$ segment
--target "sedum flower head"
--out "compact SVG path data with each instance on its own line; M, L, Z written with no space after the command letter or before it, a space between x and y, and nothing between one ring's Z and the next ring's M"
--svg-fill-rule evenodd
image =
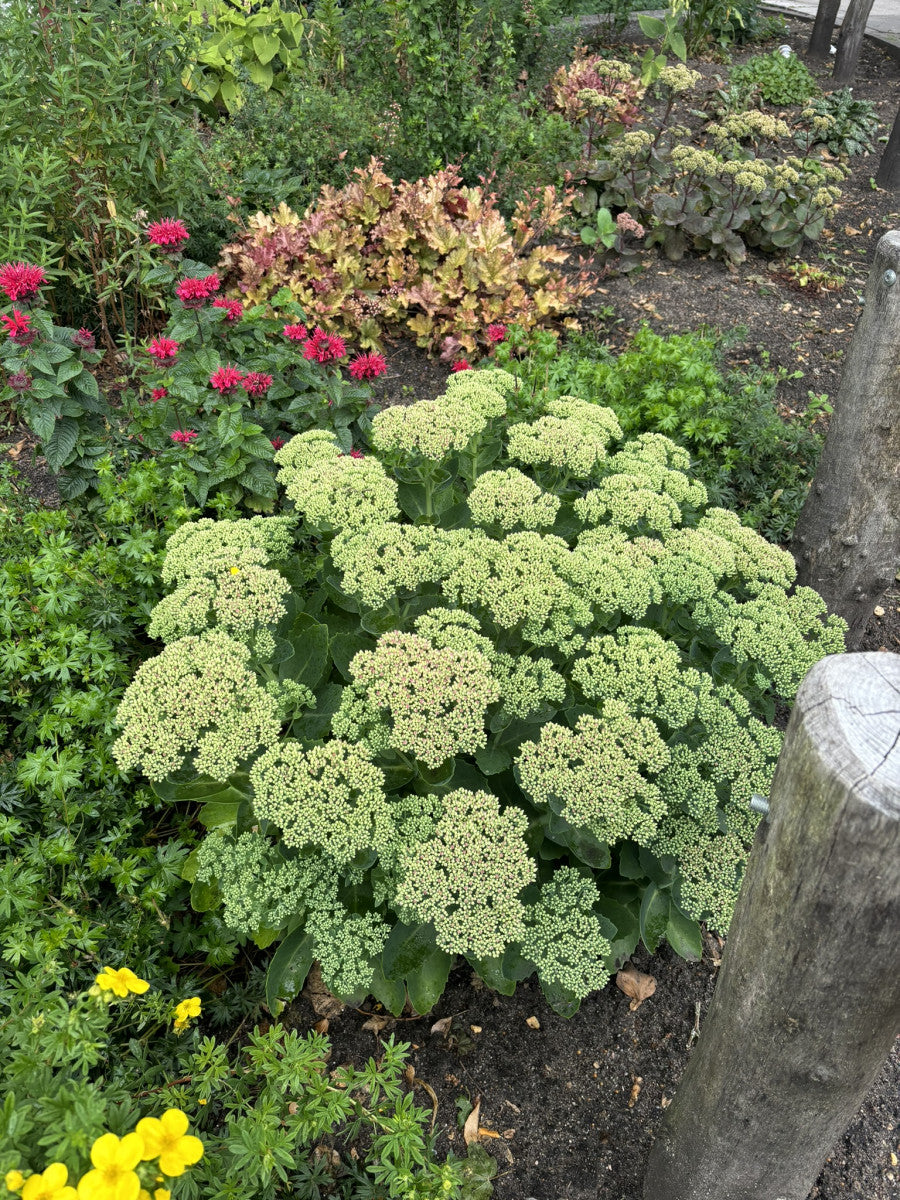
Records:
M521 940L521 954L537 966L541 981L561 987L580 998L603 987L611 976L604 961L611 952L611 946L593 909L600 897L595 883L569 866L556 869L552 879L542 885L539 900L525 909L526 930Z
M285 613L284 600L291 589L284 577L277 571L246 562L242 567L232 565L213 578L194 576L157 604L152 611L147 634L167 642L192 634L202 633L212 628L222 629L237 640L248 640L259 628L276 624Z
M371 438L373 447L380 452L407 455L417 454L428 460L439 462L452 452L465 449L471 440L486 428L488 416L485 410L489 396L504 413L507 406L502 397L488 386L482 386L483 400L474 400L467 394L450 394L433 401L423 401L407 406L391 406L379 412L373 420Z
M503 370L494 368L489 370L466 372L453 375L447 382L445 394L446 399L465 400L485 416L491 418L505 416L507 411L507 398L517 392L518 382L515 376Z
M443 812L431 837L408 848L400 858L401 879L395 897L396 907L418 921L434 923L437 945L448 953L460 953L480 957L498 957L509 943L519 940L524 932L521 890L534 880L536 871L524 838L528 823L526 815L513 805L501 811L495 795L458 789L442 799Z
M552 467L580 478L589 478L606 456L609 442L622 436L621 428L612 410L569 396L562 396L547 403L547 415L532 423L512 425L508 434L508 453L512 459L534 466Z
M179 1109L171 1108L165 1111L160 1118L144 1118L137 1123L135 1132L144 1140L143 1160L158 1160L159 1170L166 1175L176 1177L183 1175L187 1167L196 1163L203 1157L204 1147L199 1138L188 1134L189 1122L185 1113Z
M792 554L768 541L755 530L743 524L736 513L720 508L709 508L699 521L697 528L702 531L706 531L730 543L734 556L734 570L743 582L766 582L789 588L796 578L796 565Z
M236 770L239 763L276 740L281 730L276 701L261 687L249 666L250 649L216 629L202 637L185 637L168 645L158 656L141 665L119 706L117 718L124 731L113 745L113 753L122 771L140 766L149 780L160 780L183 764L186 755L196 750L195 770L223 782Z
M393 632L381 636L374 650L357 653L350 665L357 695L361 694L369 706L389 721L390 746L435 768L457 753L473 753L486 744L485 720L487 707L500 697L487 660L478 650L439 649L417 634Z
M363 745L355 745L336 738L326 743L305 749L295 742L284 742L267 750L254 763L249 775L254 791L254 810L257 816L272 822L281 829L284 845L295 848L313 846L323 851L338 865L348 865L358 852L380 845L388 835L390 816L384 790L383 772L372 763L370 751Z
M140 1188L140 1179L135 1169L144 1156L144 1138L136 1131L119 1138L111 1133L106 1133L94 1141L90 1156L94 1168L80 1179L77 1190L78 1200L138 1200Z
M182 583L199 576L215 578L223 571L255 564L263 566L289 559L295 553L293 532L296 522L291 516L257 517L223 522L207 518L183 524L168 538L162 576L164 584Z
M722 581L736 574L736 563L733 543L719 536L709 527L672 530L663 537L663 548L657 563L657 576L667 598L677 603L688 604L702 597L711 597L717 594Z
M449 541L447 534L433 527L400 524L396 522L382 522L359 529L352 528L336 534L331 547L332 560L342 575L342 591L376 610L401 592L411 591L425 583L438 582L444 570L442 550Z
M661 69L657 78L662 85L669 88L672 92L679 93L693 89L699 82L702 77L699 72L693 70L682 64L675 64Z
M662 600L662 591L656 570L656 561L663 549L662 544L653 539L641 537L630 538L623 532L607 525L582 532L572 553L567 575L577 587L580 594L603 613L612 614L620 610L634 620L642 619L650 605Z
M283 468L293 472L301 472L320 462L336 460L342 456L341 447L333 433L327 430L311 429L292 438L278 450L274 457L274 462Z
M644 475L617 473L606 477L599 485L574 502L574 509L580 519L589 525L598 525L606 521L623 530L636 529L644 527L653 532L667 531L682 521L681 508L672 497L652 486L652 482Z
M473 518L479 525L497 526L506 531L516 528L534 529L553 525L561 503L559 498L542 490L534 481L515 468L485 472L478 478L468 498L468 505Z
M549 659L542 657L532 658L524 655L494 654L492 658L492 670L501 692L503 714L513 718L526 718L548 707L555 709L562 705L566 692L566 681Z
M347 997L368 993L372 984L374 965L381 954L391 930L389 925L375 912L352 912L336 898L330 906L317 906L308 913L305 928L314 940L315 951L325 985L336 995Z
M387 475L380 463L372 456L359 457L341 454L339 450L335 456L324 452L307 466L282 465L277 477L309 525L320 531L355 529L381 523L399 514L397 503L397 483ZM296 437L276 453L275 461L285 463L291 456Z
M587 828L597 839L611 845L624 838L649 846L665 811L658 787L645 776L658 774L669 761L670 754L652 720L634 717L621 701L610 700L604 704L601 717L580 716L574 731L552 723L542 728L539 741L523 744L516 761L522 787L537 805L560 803L560 813L570 824Z
M671 854L677 861L680 873L679 888L679 904L693 920L706 920L713 929L726 934L732 918L747 858L747 850L736 835L704 832L689 816L673 816L663 822L652 849L658 855Z

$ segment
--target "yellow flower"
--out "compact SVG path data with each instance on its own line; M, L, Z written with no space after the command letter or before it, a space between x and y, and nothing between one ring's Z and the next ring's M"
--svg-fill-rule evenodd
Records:
M179 1002L175 1009L175 1028L185 1028L189 1020L200 1016L201 1012L201 1002L199 997L194 996L183 1000Z
M230 568L230 572L232 575L236 575L240 574L240 570L238 567L234 566L235 567Z
M78 1200L138 1200L140 1190L140 1181L135 1169L143 1157L144 1147L143 1141L138 1133L130 1133L120 1139L111 1132L103 1135L94 1142L91 1152L91 1161L96 1169L87 1173L79 1182L77 1192Z
M25 1181L25 1177L19 1170L11 1170L5 1174L4 1180L7 1190L14 1193L20 1191Z
M144 1139L144 1159L159 1158L159 1169L167 1176L180 1176L187 1168L200 1160L204 1152L203 1143L196 1137L187 1134L189 1124L187 1116L180 1109L167 1109L160 1118L145 1118L138 1122L136 1132Z
M110 967L104 967L102 972L96 976L95 982L101 989L114 992L116 996L123 998L131 992L138 994L144 994L149 988L149 983L137 977L135 973L126 967L115 970Z
M163 1188L155 1188L152 1198L149 1191L141 1188L138 1200L170 1200L171 1196L171 1192L167 1189Z
M42 1174L33 1174L24 1183L22 1190L22 1200L76 1200L76 1192L74 1187L66 1186L68 1173L67 1167L59 1162L50 1164Z

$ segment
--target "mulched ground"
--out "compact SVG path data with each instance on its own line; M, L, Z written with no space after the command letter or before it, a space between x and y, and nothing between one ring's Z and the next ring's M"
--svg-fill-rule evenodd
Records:
M547 1007L533 979L507 999L479 985L466 967L455 970L443 998L430 1016L385 1023L377 1012L346 1009L329 1019L334 1063L359 1062L378 1051L378 1036L391 1031L412 1044L415 1076L434 1093L439 1150L464 1151L458 1108L481 1101L482 1142L498 1162L495 1200L642 1200L641 1179L652 1137L684 1071L698 1017L700 1029L713 992L721 947L710 939L702 963L688 965L665 948L651 958L638 950L633 963L656 978L656 993L632 1013L626 997L612 985L587 999L574 1019L565 1022ZM780 394L785 413L803 410L809 390L834 397L875 245L884 231L900 226L900 196L871 189L881 145L872 156L855 160L836 219L821 242L804 249L805 261L844 278L841 290L819 292L790 286L777 263L753 253L738 270L692 256L675 265L648 253L642 270L625 277L604 279L585 322L619 350L644 321L660 332L682 332L706 324L725 331L743 325L747 336L730 350L733 361L758 361L765 350L772 366L803 372L803 378L784 382ZM896 1048L857 1116L827 1160L809 1200L837 1200L849 1196L889 1200L900 1198L900 1043ZM449 371L405 341L391 347L389 374L378 384L382 403L407 403L441 394ZM900 68L882 51L867 43L853 93L878 105L887 135L900 97ZM900 594L890 593L869 626L865 649L889 651L900 649ZM303 997L288 1009L286 1022L304 1031L322 1018ZM41 462L28 464L28 440L17 456L47 503L53 500ZM802 48L810 26L798 20L783 40ZM695 65L710 79L724 68L709 61ZM425 1086L417 1085L417 1097L427 1108L433 1103ZM452 1019L443 1033L429 1031L442 1017ZM23 431L5 432L4 442L19 442ZM598 318L595 309L608 307L614 312Z

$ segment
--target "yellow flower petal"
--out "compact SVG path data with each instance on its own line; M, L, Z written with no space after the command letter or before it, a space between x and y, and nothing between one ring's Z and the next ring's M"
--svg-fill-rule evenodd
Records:
M182 1138L187 1132L189 1125L189 1121L185 1113L181 1109L171 1108L165 1111L160 1119L161 1124L168 1139Z
M26 1177L19 1170L11 1170L6 1173L4 1179L5 1185L8 1191L13 1192L19 1192L23 1186Z
M151 1160L159 1155L165 1143L164 1131L159 1120L155 1118L144 1118L137 1123L135 1132L142 1138L143 1146L142 1159Z

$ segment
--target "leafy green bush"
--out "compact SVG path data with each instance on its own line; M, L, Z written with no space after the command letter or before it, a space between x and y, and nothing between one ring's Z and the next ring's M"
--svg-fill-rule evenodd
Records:
M680 953L700 954L699 919L726 929L756 820L747 805L751 791L766 791L782 736L770 724L776 695L789 700L811 663L843 646L843 625L810 589L791 591L794 561L722 509L708 508L705 487L687 475L688 453L658 434L625 441L613 411L570 396L522 398L511 374L460 371L439 400L383 410L373 421L374 456L350 459L327 430L301 433L278 452L279 477L295 510L279 517L188 524L169 539L163 577L174 590L155 608L148 631L168 645L140 669L121 704L115 754L122 769L140 768L167 801L202 800L210 834L189 861L193 903L207 912L222 903L227 925L263 946L280 939L266 982L269 1008L298 989L315 957L331 990L356 1000L370 992L391 1011L428 1010L440 996L456 954L463 954L488 983L508 994L535 969L551 1005L569 1015L641 938L652 951L665 936Z
M720 347L711 335L688 334L660 337L644 326L635 336L630 348L616 358L600 350L587 339L578 339L561 351L549 337L537 345L514 328L496 351L496 361L516 373L532 387L547 386L557 393L572 389L586 399L611 406L627 436L647 432L662 433L689 451L693 469L707 488L711 502L737 511L743 521L777 542L787 542L802 508L823 442L823 435L814 427L821 410L814 404L797 420L784 421L774 401L781 374L764 369L722 374Z
M815 80L801 59L796 54L782 55L777 49L767 54L751 56L747 61L732 70L729 80L732 84L744 90L746 95L758 94L765 101L774 105L788 105L803 104L821 91Z
M578 301L594 289L585 276L567 277L560 268L569 253L543 240L563 225L569 210L569 198L549 186L519 202L508 225L501 216L494 195L481 187L463 187L456 167L449 167L430 177L395 185L375 159L342 191L324 188L317 204L301 218L282 204L272 215L256 214L237 240L223 248L220 262L227 284L257 305L290 291L310 320L358 340L362 346L379 346L392 326L414 333L418 345L438 350L447 358L485 345L488 325L513 321L529 326L561 317L570 323Z
M817 118L824 123L819 138L832 154L859 155L871 149L873 139L879 128L879 120L874 106L870 102L854 98L851 88L843 88L812 99L801 116L814 123Z
M410 1044L388 1039L364 1068L329 1067L330 1044L322 1034L299 1035L276 1024L253 1029L243 1046L230 1052L231 1042L200 1035L189 1018L172 1017L180 1011L201 1014L198 997L177 1004L127 970L106 968L90 991L33 996L0 1026L0 1046L9 1090L0 1117L0 1168L9 1192L37 1193L26 1181L55 1163L44 1183L79 1184L79 1196L138 1195L138 1188L186 1199L209 1197L315 1200L324 1195L350 1200L362 1196L406 1197L410 1200L456 1200L473 1164L434 1160L434 1137L426 1132L429 1113L418 1107L402 1081ZM92 1166L109 1168L105 1178L90 1174Z
M106 349L125 336L139 337L150 302L141 292L139 276L147 254L139 228L142 207L188 215L201 212L208 227L216 224L210 213L210 186L203 169L202 145L178 77L188 53L181 39L160 19L154 6L101 0L87 4L48 3L38 10L27 0L14 0L0 8L0 138L5 150L0 172L0 258L41 261L59 283L54 300L58 325L99 324ZM208 254L211 244L197 250Z

